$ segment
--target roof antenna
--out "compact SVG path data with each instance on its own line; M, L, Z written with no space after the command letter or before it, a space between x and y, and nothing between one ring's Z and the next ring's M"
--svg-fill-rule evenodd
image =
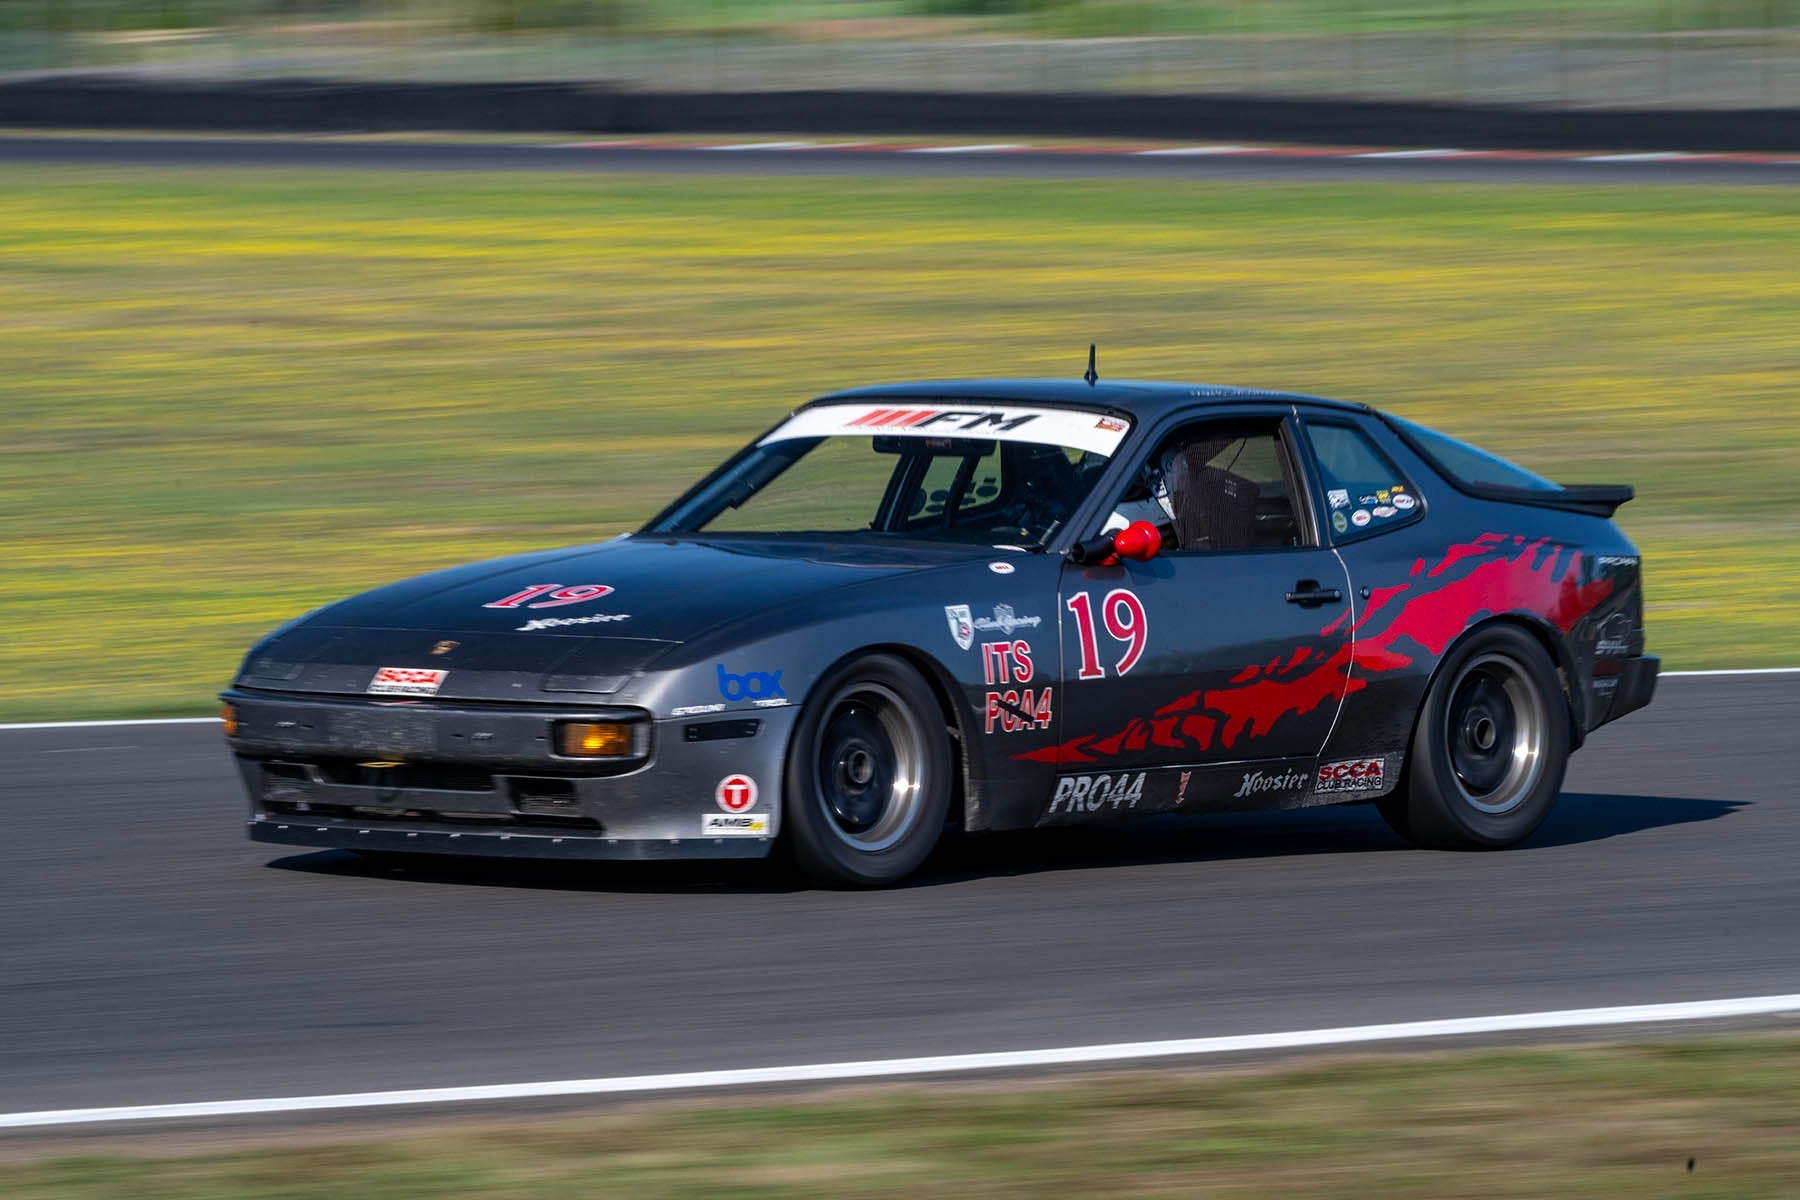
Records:
M1097 384L1098 378L1096 367L1096 347L1091 342L1089 352L1087 368L1082 378L1092 387Z

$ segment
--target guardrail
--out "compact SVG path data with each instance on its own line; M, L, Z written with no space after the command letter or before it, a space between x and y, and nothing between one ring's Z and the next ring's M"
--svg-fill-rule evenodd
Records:
M637 92L570 83L486 84L287 81L200 82L114 78L52 79L0 82L0 126L262 132L477 131L613 134L700 132L1057 136L1290 142L1482 148L1800 152L1800 109L1582 109L1379 101L1319 101L1240 96L884 91Z

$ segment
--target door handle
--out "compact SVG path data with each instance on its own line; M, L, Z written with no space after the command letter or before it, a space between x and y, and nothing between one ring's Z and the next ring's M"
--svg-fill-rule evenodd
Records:
M1304 607L1315 607L1328 603L1336 603L1342 600L1341 590L1334 588L1322 588L1316 580L1299 580L1295 586L1295 590L1286 592L1285 596L1286 602Z

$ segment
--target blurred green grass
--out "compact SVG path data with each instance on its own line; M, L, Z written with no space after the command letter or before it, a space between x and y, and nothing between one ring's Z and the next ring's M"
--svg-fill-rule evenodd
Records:
M232 1151L201 1151L176 1132L149 1154L97 1154L0 1165L0 1193L12 1200L191 1200L460 1197L470 1200L548 1200L571 1196L692 1197L1165 1197L1428 1200L1570 1197L1627 1200L1789 1200L1800 1171L1800 1039L1790 1035L1717 1036L1661 1045L1486 1051L1313 1062L1269 1068L1092 1076L1051 1083L950 1082L834 1091L796 1099L753 1094L712 1102L640 1106L587 1117L457 1123L396 1136L300 1129L239 1135Z
M1789 189L1249 185L1121 182L199 171L9 167L0 180L0 631L0 719L203 713L251 640L284 619L346 592L478 556L598 539L633 526L788 406L834 387L923 376L1078 374L1095 339L1102 374L1288 387L1369 402L1445 428L1565 481L1633 482L1641 491L1621 520L1647 554L1650 643L1670 667L1800 664L1800 632L1787 610L1800 575L1800 417L1793 397L1800 358L1800 212Z

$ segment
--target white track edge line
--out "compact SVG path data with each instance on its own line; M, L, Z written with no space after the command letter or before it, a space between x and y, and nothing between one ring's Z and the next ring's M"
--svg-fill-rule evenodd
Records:
M1800 994L1431 1020L1286 1032L996 1052L568 1080L287 1097L0 1113L0 1129L133 1121L215 1117L567 1096L595 1096L792 1083L809 1083L1168 1058L1484 1034L1707 1020L1800 1011Z
M181 717L174 718L126 719L0 724L0 732L39 730L218 723L218 717ZM1659 678L1752 676L1791 674L1800 674L1800 666L1787 667L1669 671L1659 672Z

